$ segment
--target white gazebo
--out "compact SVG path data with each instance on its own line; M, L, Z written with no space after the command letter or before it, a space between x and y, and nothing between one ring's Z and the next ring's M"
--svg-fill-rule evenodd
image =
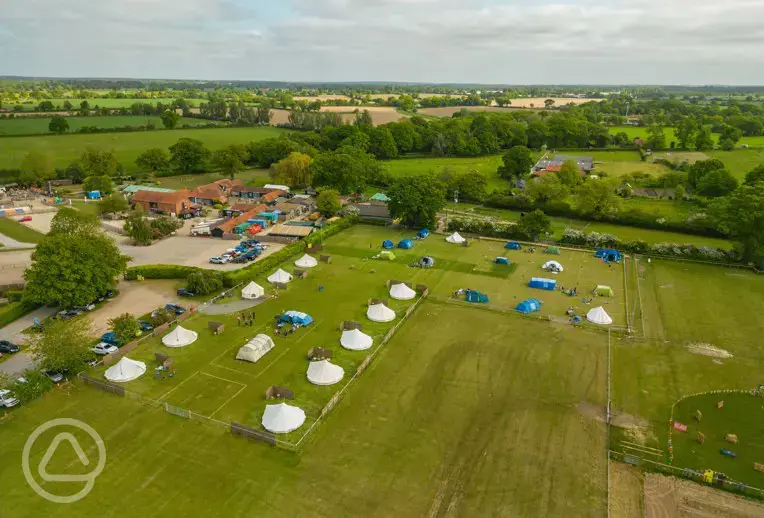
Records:
M252 281L242 289L242 298L247 299L256 299L264 296L265 292L264 288L258 284Z
M332 385L341 381L344 376L344 369L337 365L333 364L327 360L310 362L307 372L307 377L310 382L316 385Z
M412 289L403 283L399 283L391 286L389 293L393 299L402 300L408 300L412 299L416 297L416 291Z
M355 351L365 350L371 347L373 343L372 337L357 329L343 331L340 342L343 348L350 350L357 350Z
M389 322L395 319L396 315L394 311L386 306L384 303L377 303L369 306L367 312L367 317L371 320L375 322Z
M601 325L607 325L612 324L613 320L606 312L602 306L600 306L590 310L586 316L587 320L593 323Z
M454 233L447 237L446 236L446 241L450 243L459 244L466 242L466 241L458 232L454 232Z
M562 272L564 271L563 266L557 261L552 260L545 262L541 267L545 270L551 271Z
M304 411L298 407L292 406L285 403L271 405L267 405L262 418L262 424L265 429L273 433L289 433L299 428L304 422L306 417Z
M198 337L198 333L184 328L179 325L176 328L162 338L162 343L166 346L176 348L186 346L196 341Z
M236 360L242 360L254 363L256 362L275 346L272 338L264 334L259 334L239 349L236 356Z
M117 363L110 367L105 372L105 376L109 381L116 382L128 382L136 379L143 375L146 371L146 366L144 362L133 360L125 356L120 359Z
M293 277L292 275L282 269L278 269L278 270L268 277L267 280L271 283L278 283L285 284L291 281Z
M317 266L318 262L315 258L307 254L306 254L294 262L295 266L302 268L311 268Z

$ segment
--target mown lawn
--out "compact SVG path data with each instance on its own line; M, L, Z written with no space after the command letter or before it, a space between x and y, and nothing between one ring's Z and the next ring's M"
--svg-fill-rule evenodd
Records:
M79 200L72 200L73 207L85 213L96 216L100 215L98 202Z
M226 178L228 177L219 173L202 173L204 174L183 175L158 178L157 184L163 188L176 189L192 188ZM248 185L262 185L271 182L268 169L251 169L236 174L236 178L242 180Z
M439 175L445 168L454 173L462 173L476 171L486 175L488 182L487 189L489 193L495 190L506 190L510 184L495 173L502 162L502 155L490 155L481 157L467 158L448 157L428 158L410 158L393 160L383 163L392 176L401 176L416 175L431 172Z
M0 233L12 239L25 243L36 244L45 236L43 234L16 221L15 217L9 217L0 217Z
M251 141L280 136L285 130L270 127L250 127L246 128L221 128L143 132L36 136L7 138L0 138L0 168L17 168L27 153L31 151L40 151L49 157L54 167L65 167L72 161L78 159L88 146L112 151L128 173L137 170L135 162L136 157L145 150L156 147L166 149L182 138L190 138L200 140L212 151L233 144L245 144Z
M73 133L83 127L114 128L126 126L145 126L152 123L158 131L164 128L161 119L157 116L89 116L85 117L65 117L69 125L69 132ZM49 124L51 119L46 117L20 117L12 119L0 119L0 136L15 135L36 135L49 133ZM177 124L179 129L185 125L196 126L219 123L202 119L181 117Z

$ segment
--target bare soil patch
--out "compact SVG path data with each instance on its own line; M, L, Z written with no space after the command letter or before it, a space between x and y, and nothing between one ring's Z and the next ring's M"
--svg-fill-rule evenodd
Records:
M643 518L644 492L643 484L644 480L644 475L643 471L633 466L619 462L610 460L610 515L614 517L625 518Z
M717 358L732 358L733 356L731 353L725 350L706 343L691 343L687 345L688 350L694 354L702 355Z
M716 517L735 518L752 518L764 516L764 504L749 500L737 495L686 480L657 474L647 473L644 479L644 504L645 518L662 518L685 517L712 518Z
M184 305L183 300L179 301L175 291L175 283L171 281L135 281L131 282L123 281L118 285L119 295L87 315L92 319L94 335L100 336L109 329L108 320L125 313L130 313L134 315L141 315L149 312L170 302L179 302Z

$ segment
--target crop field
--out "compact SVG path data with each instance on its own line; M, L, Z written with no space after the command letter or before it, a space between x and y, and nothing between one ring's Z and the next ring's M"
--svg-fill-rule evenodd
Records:
M447 301L451 289L472 285L501 300L512 300L512 292L525 297L520 277L545 255L516 253L517 268L504 273L491 266L492 244L450 245L435 234L390 262L363 259L378 249L382 239L411 236L376 227L357 226L323 243L334 261L311 270L307 279L296 280L277 298L255 307L257 326L238 328L231 317L222 317L227 329L215 338L206 329L207 316L198 314L183 324L201 333L198 342L172 351L178 375L161 381L148 374L125 387L217 419L242 418L256 425L264 406L263 389L276 381L296 390L296 403L311 413L325 401L334 387L314 387L305 382L306 352L312 346L330 347L348 375L356 364L355 353L339 348L339 320L354 318L376 338L392 324L371 324L364 316L366 298L385 296L384 280L395 278L429 285L433 294L419 306L297 454L231 436L222 428L170 415L159 407L119 398L79 384L64 385L0 421L0 477L7 482L0 505L0 514L18 516L86 514L144 516L148 513L280 516L317 515L409 516L440 515L489 516L591 516L606 514L606 429L601 419L606 401L607 334L538 320ZM29 432L53 417L72 417L86 422L102 435L107 450L107 464L88 497L64 508L41 500L25 483L18 460ZM317 321L287 338L276 337L276 347L256 364L236 362L232 357L245 338L269 326L272 315L290 308L308 311ZM619 268L610 269L564 251L560 261L569 264L573 279L577 264L592 270L592 276L621 275ZM60 473L77 459L62 448L51 460L49 472ZM438 264L431 270L410 268L407 261L424 253L433 254ZM154 365L153 351L161 348L156 342L145 344L128 355ZM40 463L53 432L34 444L30 465ZM68 490L62 483L44 483L46 490ZM396 302L395 310L402 310L409 302ZM75 433L85 446L88 438Z
M182 138L190 138L202 141L212 151L233 144L245 144L251 141L280 136L284 130L270 127L251 127L249 128L220 128L147 132L33 136L0 139L0 168L17 168L27 153L31 151L40 151L49 157L54 167L64 168L72 161L78 159L88 146L113 151L119 162L123 164L127 172L136 171L135 159L139 154L148 149L156 147L166 149Z
M355 111L369 111L374 125L379 125L397 121L410 116L399 112L393 107L357 106L323 106L320 111L327 112L341 113L343 120L347 123L354 123L356 116ZM272 109L271 125L288 124L289 110L279 109Z
M152 124L158 129L163 129L162 120L157 116L90 116L86 117L66 117L69 127L69 132L75 132L83 127L114 128L126 126L144 126ZM25 117L10 119L0 119L0 136L11 135L32 135L49 133L48 127L51 119L46 117ZM197 126L211 124L219 124L218 122L188 117L181 117L178 122L179 129L184 125Z

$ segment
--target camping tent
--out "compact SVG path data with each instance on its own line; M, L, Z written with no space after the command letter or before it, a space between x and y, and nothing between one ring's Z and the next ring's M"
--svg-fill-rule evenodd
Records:
M372 337L357 329L343 331L340 342L343 348L351 350L364 350L370 348L372 345L373 341Z
M294 262L295 266L302 268L310 268L315 267L318 263L318 261L310 255L306 254Z
M401 300L408 300L412 299L416 297L416 291L412 289L403 283L402 283L392 285L389 292L390 296L394 299Z
M270 337L264 334L259 334L239 349L236 356L236 360L243 360L255 363L274 347L274 342Z
M375 322L389 322L395 319L396 315L394 311L383 304L385 303L378 303L369 306L367 312L367 317L371 320Z
M242 298L249 299L256 299L265 295L264 288L253 281L251 281L246 287L242 289Z
M273 433L289 433L299 428L305 421L306 416L304 411L298 407L292 406L282 402L282 403L274 405L267 405L262 418L262 424L265 429Z
M536 299L526 299L520 303L516 306L515 310L521 313L526 314L537 311L541 309L542 302Z
M603 325L607 325L612 324L612 319L606 312L603 307L599 306L590 310L586 316L587 320L593 323Z
M419 239L423 239L429 236L430 232L428 229L422 229L418 231L417 236Z
M515 241L511 241L506 244L504 248L506 249L519 250L521 249L521 244Z
M556 286L556 281L552 279L533 277L529 283L529 287L547 290L554 290Z
M379 259L390 260L394 260L396 256L393 252L385 250L374 256L374 258Z
M474 290L467 290L465 300L471 303L485 303L489 302L488 296L484 294Z
M197 340L198 336L196 332L186 329L179 325L175 329L162 338L162 343L168 347L183 347L188 345Z
M397 244L398 248L409 249L413 248L414 244L412 240L410 239L404 239Z
M494 261L497 264L509 265L510 263L509 259L505 257L496 257Z
M612 288L609 286L601 285L597 285L593 291L593 292L599 296L606 296L610 297L614 296L614 292Z
M542 266L543 269L549 271L563 272L564 271L563 267L559 262L555 261L546 261Z
M385 203L390 201L390 198L383 193L377 193L373 195L370 199L374 201L385 202Z
M105 372L105 376L109 381L118 382L126 382L134 380L143 375L146 371L146 365L142 362L130 359L125 356L120 359L117 363L110 367Z
M293 276L282 269L278 269L278 270L268 277L267 280L271 283L279 283L284 284L289 282L292 280Z
M450 243L459 244L465 243L466 241L458 232L454 232L454 233L447 237L446 236L446 241Z
M316 385L332 385L339 382L344 377L344 369L337 365L333 364L327 360L322 360L320 361L310 362L307 372L307 377L310 382Z
M608 261L618 261L622 259L622 255L619 251L612 249L598 249L595 253L595 257L604 259Z
M551 246L551 245L546 248L545 253L550 254L556 255L560 255L560 250L555 246Z
M396 246L395 245L392 241L388 240L384 240L386 241L383 241L382 246L385 249L392 249Z
M280 319L283 322L289 322L293 324L299 324L303 326L306 326L313 322L312 317L306 313L292 310L288 310L282 315Z
M429 256L425 256L420 259L419 264L422 268L431 268L433 267L435 263L434 258L433 258Z

